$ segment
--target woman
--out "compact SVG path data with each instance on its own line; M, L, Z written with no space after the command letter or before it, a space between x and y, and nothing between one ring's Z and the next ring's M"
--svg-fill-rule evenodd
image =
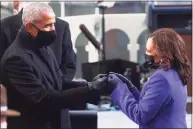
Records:
M140 128L187 128L186 119L186 109L187 89L186 85L191 72L190 65L186 53L185 47L185 43L178 33L172 30L167 28L157 29L154 33L152 33L147 41L146 46L145 60L146 60L151 68L156 69L152 76L150 78L145 84L140 94L132 84L132 83L125 78L121 74L111 73L109 76L109 83L114 89L110 96L116 105L118 105L122 112L126 114L131 120L138 124Z

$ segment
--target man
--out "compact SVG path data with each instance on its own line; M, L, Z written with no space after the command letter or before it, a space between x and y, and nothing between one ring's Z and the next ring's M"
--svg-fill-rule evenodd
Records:
M77 82L69 81L63 77L63 75L61 71L53 53L49 46L57 37L54 24L55 24L55 15L52 9L49 5L41 3L33 3L25 7L24 7L22 16L23 24L15 40L5 52L2 58L0 66L1 72L2 83L6 86L9 93L8 96L9 101L8 106L21 112L21 116L18 121L8 120L8 124L13 126L8 128L17 129L60 129L60 109L67 109L73 106L82 104L96 100L98 100L100 92L104 90L107 78L106 76L98 76L91 82Z
M76 71L76 56L74 51L72 47L71 36L70 32L69 25L67 22L62 20L58 18L56 18L56 22L55 26L57 34L57 38L54 42L54 43L50 45L51 48L54 54L59 65L61 70L66 77L71 80L73 79ZM3 54L10 44L14 41L19 30L22 24L22 12L23 12L22 8L26 6L28 4L27 2L15 1L13 3L14 10L13 10L16 15L12 16L6 18L1 21L1 27L0 34L1 32L0 45L0 59L2 58ZM18 14L16 13L19 12Z

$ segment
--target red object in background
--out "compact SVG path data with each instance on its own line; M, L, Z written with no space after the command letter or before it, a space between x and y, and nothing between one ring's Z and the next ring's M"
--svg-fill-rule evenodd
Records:
M140 67L138 65L136 68L136 72L139 73L140 73Z

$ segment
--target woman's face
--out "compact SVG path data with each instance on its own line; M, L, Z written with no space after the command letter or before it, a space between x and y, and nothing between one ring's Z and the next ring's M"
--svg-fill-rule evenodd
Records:
M149 38L147 41L146 45L146 49L145 54L150 55L148 56L153 56L154 58L154 62L156 63L160 61L160 59L156 51L156 48L154 43L153 42L152 38Z

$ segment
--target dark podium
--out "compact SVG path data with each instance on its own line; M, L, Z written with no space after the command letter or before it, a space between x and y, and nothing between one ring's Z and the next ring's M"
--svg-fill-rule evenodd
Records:
M80 110L74 111L69 111L68 113L68 110L64 109L61 112L61 129L97 129L98 122L97 111ZM67 117L68 116L70 117Z
M132 69L131 70L131 76L130 78L133 84L140 90L140 72L138 70L138 66L140 66L136 63L135 63L128 61L120 59L114 59L112 60L108 60L102 61L91 63L83 63L82 66L82 71L83 75L82 78L86 79L88 81L92 81L92 80L96 75L101 74L101 73L106 74L110 72L114 72L122 74L124 74L125 70L128 68Z

